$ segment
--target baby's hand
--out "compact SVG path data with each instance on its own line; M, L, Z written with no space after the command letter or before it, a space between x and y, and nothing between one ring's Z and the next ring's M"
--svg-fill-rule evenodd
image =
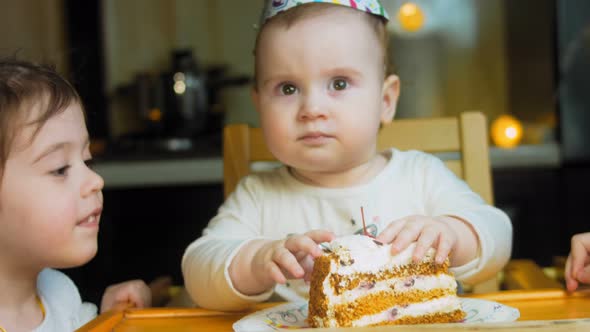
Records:
M275 283L285 284L287 279L300 278L309 279L313 265L313 259L324 254L317 244L324 242L330 241L334 238L334 234L328 231L314 230L301 235L299 234L290 236L285 239L271 242L261 247L255 255L253 261L255 269L254 273L258 274L257 280L268 280L269 276Z
M445 218L452 218L447 216L433 217L414 215L397 220L392 222L378 235L377 240L384 243L392 243L392 254L397 254L406 248L413 242L418 242L413 253L413 260L416 262L422 260L427 250L432 247L436 250L435 263L442 264L447 258L457 242L457 235L451 227L446 223Z
M590 232L586 233L582 233L574 235L571 240L571 251L567 259L565 269L565 276L567 289L570 291L576 290L580 283L590 284Z
M105 292L103 295L101 303L101 312L105 312L113 308L117 305L123 303L130 303L134 305L134 307L139 308L147 307L151 306L151 291L144 281L140 280L133 280L112 285L106 288Z

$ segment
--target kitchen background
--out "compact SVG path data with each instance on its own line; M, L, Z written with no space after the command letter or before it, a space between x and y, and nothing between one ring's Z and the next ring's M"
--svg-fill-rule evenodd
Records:
M245 122L256 126L258 121L249 96L253 62L252 51L262 0L22 0L0 0L0 57L17 54L19 58L51 62L77 86L86 104L97 170L106 179L105 206L101 226L99 255L88 265L67 271L79 286L84 297L96 302L105 286L125 279L141 278L147 281L161 275L171 275L176 284L181 284L180 261L184 249L201 231L222 201L221 127L226 123ZM513 258L531 258L545 267L554 263L554 257L567 255L571 234L590 230L585 204L590 192L590 96L586 91L590 86L590 30L585 29L590 20L590 2L583 0L383 0L393 18L390 25L394 66L403 83L397 118L449 116L468 110L483 110L490 123L501 127L490 139L496 204L512 217L514 228Z

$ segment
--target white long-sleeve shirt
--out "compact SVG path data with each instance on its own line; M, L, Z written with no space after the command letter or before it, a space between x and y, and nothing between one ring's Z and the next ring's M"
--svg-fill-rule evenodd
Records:
M338 236L362 232L361 205L363 209L368 230L375 235L385 229L390 222L412 215L440 216L449 215L458 217L470 223L479 237L479 252L477 258L467 264L451 269L457 279L467 284L475 284L492 278L507 262L511 253L512 227L509 218L500 210L487 204L460 179L444 166L441 160L431 155L416 151L401 151L394 149L384 152L389 160L385 168L367 184L346 188L324 188L303 184L292 176L285 166L272 171L252 174L244 178L220 208L203 232L203 236L191 243L184 253L182 264L185 286L192 298L199 306L220 310L238 310L268 299L274 292L284 300L292 301L306 299L309 287L301 280L289 280L286 285L279 285L265 293L254 296L247 296L235 290L229 277L228 267L241 246L253 239L282 239L293 233L303 233L315 229L330 230Z
M66 275L59 271L51 269L44 269L39 275L37 281L37 289L45 311L45 316L43 322L32 332L66 332L73 331L80 327L97 316L97 308L94 304L82 302L80 295L76 286Z

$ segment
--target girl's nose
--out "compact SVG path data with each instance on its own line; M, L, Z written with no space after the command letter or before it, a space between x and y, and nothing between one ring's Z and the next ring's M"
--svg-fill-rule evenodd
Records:
M328 111L324 99L320 93L314 92L310 92L303 95L302 101L299 112L298 116L299 120L304 121L308 121L327 117Z
M96 193L101 191L104 186L104 182L103 178L92 169L88 169L88 174L86 179L82 187L81 191L82 197L85 197Z

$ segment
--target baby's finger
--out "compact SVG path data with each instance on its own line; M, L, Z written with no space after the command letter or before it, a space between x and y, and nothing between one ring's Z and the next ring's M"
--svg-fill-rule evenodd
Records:
M277 264L273 262L268 262L268 267L267 269L273 281L280 284L285 284L287 280L286 278Z
M407 224L400 232L392 243L391 247L392 251L391 251L394 255L400 252L409 246L412 242L416 241L420 233L421 228L414 224Z
M335 234L332 232L324 230L311 230L313 231L306 232L304 235L310 238L317 244L325 242L329 242L333 240L335 238Z
M304 280L306 281L310 281L311 279L311 275L313 271L314 262L312 258L308 255L307 257L300 261L300 264L303 268L305 272L304 276Z
M281 270L285 271L295 278L300 278L304 276L304 271L291 251L285 248L278 248L275 252L272 258L273 262L278 265Z
M418 262L422 260L427 250L432 247L434 243L437 239L439 232L431 228L425 228L419 235L417 243L412 256L414 262Z
M453 246L453 244L449 236L448 236L443 233L441 233L438 240L438 245L436 249L435 263L441 265L439 264L443 264L448 257Z
M299 235L293 236L288 238L285 242L284 247L292 253L297 253L299 256L301 252L306 253L314 257L318 257L323 254L322 250L318 246L318 245L313 239L306 235Z
M384 243L391 243L398 233L402 230L406 223L406 219L402 219L400 220L394 221L389 224L376 238L377 241Z
M305 257L310 256L309 254L303 251L302 251L295 253L296 260L299 261L303 260Z

